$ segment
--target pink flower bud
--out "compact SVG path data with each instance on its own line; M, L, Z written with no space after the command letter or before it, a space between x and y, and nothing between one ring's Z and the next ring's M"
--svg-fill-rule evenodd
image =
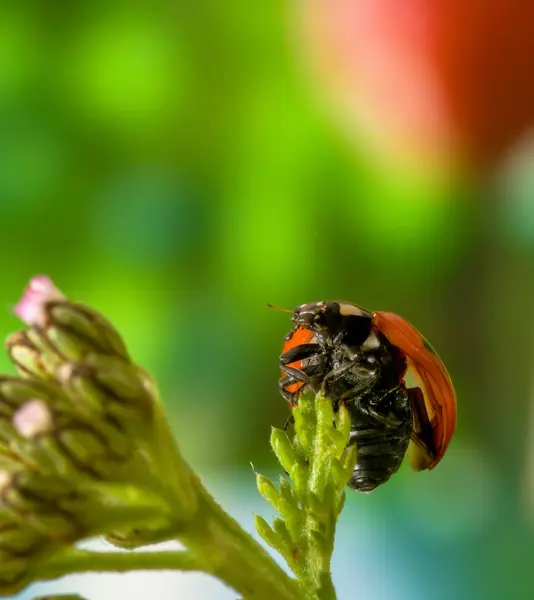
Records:
M46 276L36 276L30 282L20 302L14 307L14 311L17 316L29 326L33 326L42 327L46 326L46 316L45 307L48 302L66 300L65 296L58 290L50 278Z
M40 434L49 432L52 428L52 415L46 403L38 399L33 399L25 403L22 407L17 410L13 416L13 426L20 435L25 438L32 438Z

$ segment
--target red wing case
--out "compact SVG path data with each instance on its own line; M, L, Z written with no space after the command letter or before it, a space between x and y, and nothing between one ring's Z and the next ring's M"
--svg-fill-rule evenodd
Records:
M442 458L452 438L456 425L457 408L454 388L445 366L432 347L414 327L402 318L392 313L377 312L372 315L375 326L390 342L405 354L408 365L414 371L421 383L423 393L410 393L414 414L414 441L416 445L411 458L412 467L416 470L433 469Z
M301 326L295 328L289 333L284 342L282 349L282 354L295 347L304 344L309 344L315 335L311 330ZM297 382L286 387L285 390L290 393L296 393L304 384L301 382ZM302 359L289 364L286 366L301 370L302 366Z

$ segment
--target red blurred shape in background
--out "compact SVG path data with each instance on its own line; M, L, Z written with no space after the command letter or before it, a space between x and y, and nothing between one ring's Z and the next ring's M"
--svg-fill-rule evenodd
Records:
M307 47L329 95L332 94L347 123L367 134L366 143L374 142L380 151L393 152L393 156L407 159L454 162L460 161L479 168L491 165L534 121L534 0L301 0L301 16Z

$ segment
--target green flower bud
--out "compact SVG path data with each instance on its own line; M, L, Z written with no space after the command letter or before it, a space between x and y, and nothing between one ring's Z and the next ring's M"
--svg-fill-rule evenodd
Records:
M48 277L38 276L31 281L22 299L14 309L16 314L32 328L29 332L10 336L7 342L8 351L17 367L26 375L44 377L51 376L62 363L83 360L88 353L118 357L127 362L131 362L123 339L113 325L98 312L85 305L71 302L59 291Z
M30 379L0 377L0 440L4 440L4 446L0 446L0 463L9 469L9 463L31 462L39 466L40 472L58 474L67 477L87 475L100 478L111 478L122 462L130 460L134 441L116 421L97 414L82 399L78 402L66 396L56 384Z
M18 306L23 305L23 310L14 309L33 329L33 334L26 338L12 336L8 343L10 354L14 355L23 368L36 375L43 373L43 365L34 354L36 347L43 356L54 354L60 362L80 360L86 354L90 352L120 357L128 361L129 357L124 342L115 328L101 314L86 306L70 302L62 296L37 295L26 295ZM53 357L48 356L49 361L54 362Z
M59 388L48 383L34 379L27 379L15 377L4 376L0 376L0 403L7 405L13 408L19 407L24 403L31 399L39 398L49 402L55 400L60 392Z
M85 357L83 362L73 363L65 363L59 371L58 376L60 382L68 391L74 402L84 402L91 406L96 412L113 415L118 419L134 417L138 420L146 420L147 415L152 414L154 399L145 385L145 379L139 375L138 368L120 358L93 354Z
M63 479L49 475L44 476L36 471L26 469L15 473L8 473L4 472L0 474L1 496L6 512L13 520L40 533L48 538L64 541L74 541L80 538L83 532L84 528L76 516L60 508L59 504L62 498L77 495L76 486Z
M20 473L9 473L1 470L0 475L0 596L9 596L23 589L32 579L30 575L33 566L40 564L42 560L53 553L59 548L58 541L58 533L65 524L65 519L56 518L54 523L52 518L57 512L48 501L43 504L38 498L20 500L28 490L16 489L20 482ZM36 510L40 512L39 527L35 527L37 518ZM54 536L49 535L53 528Z
M27 378L0 376L0 438L10 443L14 434L19 434L26 438L34 437L39 433L37 430L32 433L32 429L51 429L52 413L57 413L79 411L78 407L74 408L69 400L58 386L52 382ZM13 430L14 420L15 418L15 433ZM24 405L25 409L21 411Z
M61 352L61 347L72 352L72 359L79 357L79 353L85 350L101 354L118 356L128 361L129 357L126 347L120 335L113 325L102 315L93 309L80 303L60 302L56 302L48 304L47 311L49 324L46 334L53 346L57 346Z
M20 374L25 377L31 377L47 379L52 378L54 372L53 365L47 363L45 357L36 344L31 339L29 332L24 331L14 333L7 338L5 343L9 356Z

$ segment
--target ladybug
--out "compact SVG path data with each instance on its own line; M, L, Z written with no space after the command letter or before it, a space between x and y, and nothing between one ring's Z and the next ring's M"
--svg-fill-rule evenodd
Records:
M332 399L336 411L342 401L349 409L351 420L350 443L358 445L358 460L348 486L357 491L369 492L385 482L399 469L411 440L410 463L415 470L433 469L443 457L454 433L457 413L455 391L445 366L427 340L408 322L395 314L386 312L371 312L350 302L324 301L299 305L292 314L293 328L285 338L280 359L282 376L279 382L280 391L292 408L298 403L299 396L306 388L317 392L321 389ZM408 387L404 379L409 369L418 381L417 387Z

